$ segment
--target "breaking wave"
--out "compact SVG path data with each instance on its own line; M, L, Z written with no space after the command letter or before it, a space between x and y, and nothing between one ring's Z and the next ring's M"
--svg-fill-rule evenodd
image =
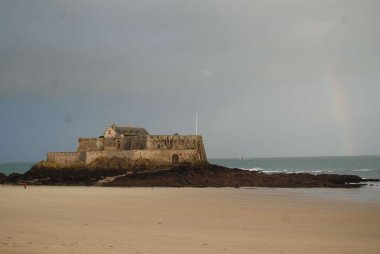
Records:
M263 171L263 168L241 168L239 169L250 171Z
M318 174L324 172L321 170L298 170L280 169L266 169L258 167L256 168L240 168L240 169L249 171L253 171L266 173L270 174L277 173L284 173L289 174L296 173L303 173Z
M361 172L372 171L373 171L373 169L369 169L365 168L366 169L356 169L351 171Z

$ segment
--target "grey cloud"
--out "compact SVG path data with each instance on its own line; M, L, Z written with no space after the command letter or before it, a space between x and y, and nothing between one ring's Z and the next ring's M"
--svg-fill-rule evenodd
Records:
M24 97L33 98L71 98L73 106L82 107L81 96L87 97L90 110L102 112L100 118L93 114L87 119L63 112L60 119L66 114L75 119L69 126L84 126L87 121L103 126L98 118L122 120L128 118L133 122L152 125L153 130L193 131L189 116L198 111L200 115L200 127L207 136L206 144L210 149L210 156L248 155L280 155L323 154L326 146L326 154L380 153L380 148L368 137L377 135L379 101L375 95L380 93L379 81L380 57L379 2L370 0L356 1L337 0L331 1L272 0L268 1L231 1L227 0L185 1L49 1L0 1L0 100ZM358 151L345 151L341 142L341 129L331 90L332 78L338 79L350 113L350 127L358 147ZM231 139L221 140L220 137L235 133ZM232 147L233 139L238 140Z

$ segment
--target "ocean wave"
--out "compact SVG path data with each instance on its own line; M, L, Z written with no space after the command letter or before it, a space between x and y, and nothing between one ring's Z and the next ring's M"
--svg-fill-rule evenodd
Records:
M240 168L240 169L249 171L253 171L267 173L287 173L288 170L277 170L267 169L267 170L263 168L259 168L259 167L257 168Z
M298 170L300 171L296 171L293 173L322 173L322 170Z
M240 168L240 169L249 171L253 171L267 173L284 173L289 174L296 173L312 173L310 174L317 173L321 173L324 171L322 170L297 170L279 169L266 169L258 167L254 168Z
M261 172L268 173L286 173L289 171L287 170L264 170Z
M361 172L372 171L373 171L373 169L369 169L365 168L366 169L356 169L351 171Z
M264 169L262 168L241 168L239 169L250 171L261 171Z

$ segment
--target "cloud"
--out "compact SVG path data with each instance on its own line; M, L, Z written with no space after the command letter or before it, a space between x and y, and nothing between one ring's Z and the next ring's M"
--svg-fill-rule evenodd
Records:
M335 122L328 98L327 68L331 64L336 66L337 75L347 93L347 100L352 110L353 127L363 148L372 147L362 152L377 154L380 148L375 139L380 123L377 117L380 101L375 98L380 92L378 71L380 67L380 17L379 13L380 1L366 0L357 1L337 0L302 1L296 0L248 1L244 0L136 1L67 0L63 1L36 0L32 1L0 1L0 119L6 119L9 125L0 128L3 140L9 132L24 133L23 127L34 123L36 134L44 127L45 121L56 121L58 126L75 125L85 133L95 123L102 127L105 121L124 121L127 115L132 123L144 123L148 128L184 132L193 130L186 117L196 111L207 117L202 127L208 134L205 142L212 145L208 151L211 155L222 156L238 155L244 152L257 156L299 154L313 154L313 147L328 154L340 153L334 148L326 150L326 146L334 147L340 130L327 124ZM41 107L46 110L41 121L28 121L25 117L40 113L39 100L47 102ZM17 152L17 143L10 140L0 154L5 159L11 144ZM236 134L235 148L231 147L229 139L220 139L220 135L233 137L229 133ZM296 149L309 145L304 137L315 137L316 143L310 143L308 150ZM58 128L52 135L67 140ZM24 100L29 101L28 107L22 107ZM317 143L329 139L329 144ZM32 147L39 140L29 143ZM39 138L38 134L27 136ZM249 136L254 142L246 141ZM25 145L26 150L34 149Z
M210 80L214 80L215 78L213 73L208 69L202 69L199 74L200 78L204 81Z

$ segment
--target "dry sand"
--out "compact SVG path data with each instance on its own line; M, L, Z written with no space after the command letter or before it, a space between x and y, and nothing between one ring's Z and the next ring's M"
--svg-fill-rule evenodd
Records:
M206 188L202 189L184 188L111 188L89 187L28 187L25 191L22 186L0 186L0 253L143 253L356 253L380 253L380 203L362 203L315 198L292 191L264 188Z

